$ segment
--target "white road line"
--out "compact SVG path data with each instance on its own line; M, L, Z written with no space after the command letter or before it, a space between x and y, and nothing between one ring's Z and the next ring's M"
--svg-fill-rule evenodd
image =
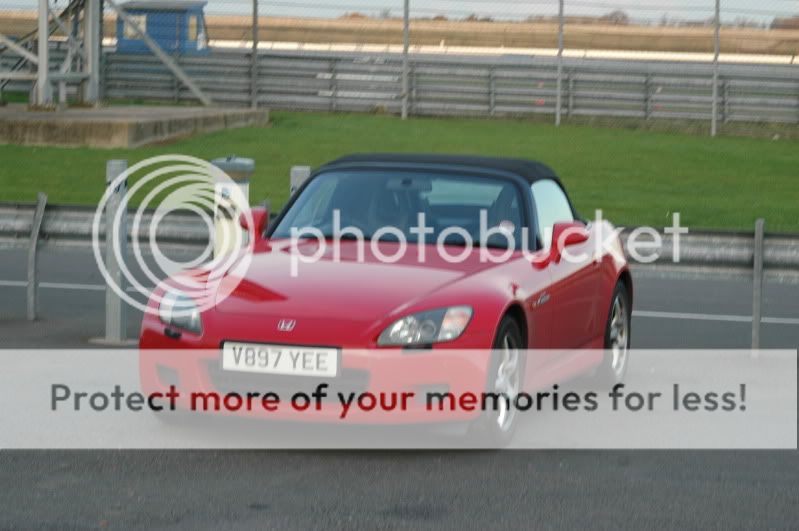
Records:
M105 291L105 286L99 285L81 284L59 283L40 283L40 287L52 289L78 290L91 291Z
M799 325L799 319L789 318L778 318L766 317L762 319L762 323L771 324L778 324L795 325Z
M105 286L97 284L64 283L46 282L42 282L38 284L40 288L69 290L86 291L105 291ZM0 280L0 287L27 287L27 281L14 281ZM126 291L133 292L139 292L135 288L129 287Z
M649 311L633 311L633 317L669 319L697 320L750 323L753 321L751 316L713 314ZM763 317L761 323L771 324L799 325L799 319L791 318Z
M751 322L752 318L747 316L712 314L689 313L673 312L651 311L633 311L633 317L654 318L672 319L693 320L721 321L732 322Z
M91 284L63 283L43 282L39 283L39 288L89 291L104 291L105 287L101 285ZM27 281L6 281L0 280L0 286L11 287L27 287Z
M751 323L752 319L750 316L715 314L672 312L638 310L633 312L633 317L659 319L691 320L725 322ZM106 286L97 284L62 283L42 282L39 287L47 289L55 289L93 291L104 291ZM767 324L790 325L799 325L799 318L763 317L762 323ZM27 287L27 281L18 281L0 280L0 287ZM130 287L128 291L136 291Z

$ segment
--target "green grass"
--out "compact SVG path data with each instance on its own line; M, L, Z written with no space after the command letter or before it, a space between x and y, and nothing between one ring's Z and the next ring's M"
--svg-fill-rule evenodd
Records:
M390 116L274 112L271 127L238 129L204 135L164 145L128 150L46 148L0 145L0 201L33 201L37 190L47 192L52 203L95 204L102 194L105 160L112 158L127 158L131 163L155 155L181 153L208 159L233 154L256 159L256 172L251 189L253 203L267 197L276 208L287 200L289 167L300 163L314 166L347 153L385 151L408 152L437 152L525 157L545 161L560 174L579 210L589 218L596 209L603 209L607 217L619 225L670 226L672 212L681 212L683 223L695 228L727 228L752 229L756 218L764 217L769 231L799 231L799 146L796 142L727 137L713 139L686 135L570 126L558 129L546 124L518 121L451 119L415 119L405 122Z
M28 103L29 99L28 94L23 92L3 92L1 97L0 102L9 103Z

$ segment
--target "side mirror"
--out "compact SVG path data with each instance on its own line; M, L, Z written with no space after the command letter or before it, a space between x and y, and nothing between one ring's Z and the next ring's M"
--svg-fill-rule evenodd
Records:
M260 239L266 229L269 219L269 210L265 207L255 207L250 210L253 225L252 229L249 225L247 216L243 213L239 216L239 223L242 228L250 234L253 239Z
M583 223L575 221L571 222L558 222L553 225L551 246L548 252L541 253L533 263L536 268L541 269L545 268L550 263L559 263L565 248L588 241L589 237L589 232Z
M557 243L561 250L566 247L585 242L588 240L589 236L588 230L582 222L560 222L555 224L553 228L553 243Z

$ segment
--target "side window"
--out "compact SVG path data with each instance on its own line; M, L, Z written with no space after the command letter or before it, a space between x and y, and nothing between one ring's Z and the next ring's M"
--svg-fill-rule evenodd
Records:
M534 183L531 188L536 211L541 242L544 249L550 249L551 243L553 226L559 222L569 222L574 221L573 213L569 202L563 191L557 183L551 180L543 180Z
M129 19L142 31L146 33L147 31L147 15L128 15ZM124 22L123 30L124 38L134 40L139 39L139 35L133 28L130 24Z
M189 24L188 29L188 40L192 41L196 41L198 37L198 17L195 15L191 15L188 20Z
M198 16L197 19L197 49L202 50L206 49L208 45L208 37L206 31L206 25L204 17Z

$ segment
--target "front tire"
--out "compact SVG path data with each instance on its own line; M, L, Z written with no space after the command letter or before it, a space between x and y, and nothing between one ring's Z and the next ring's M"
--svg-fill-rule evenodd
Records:
M623 382L629 365L629 352L631 340L631 302L629 293L624 283L620 281L616 286L613 293L605 329L604 344L605 354L597 373L600 383L612 386Z
M482 412L481 416L470 425L469 435L477 445L500 448L508 445L512 440L518 425L518 411L515 406L516 398L522 388L524 361L520 351L524 349L522 332L515 319L506 315L501 322L494 343L488 372L486 389L488 393L496 393L508 398L508 400L499 399L497 409L490 408Z

